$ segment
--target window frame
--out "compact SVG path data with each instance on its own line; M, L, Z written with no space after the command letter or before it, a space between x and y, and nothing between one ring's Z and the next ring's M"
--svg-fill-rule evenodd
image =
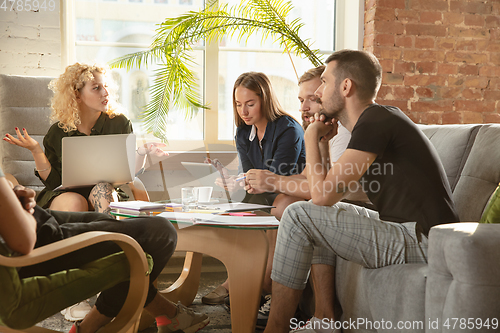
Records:
M231 51L236 50L244 52L264 51L260 49L225 47L219 47L218 42L212 42L205 45L204 50L204 71L203 84L204 90L203 101L212 108L204 110L203 126L204 134L204 140L195 140L169 141L169 151L181 151L208 150L208 145L214 145L230 147L236 146L234 140L219 140L218 135L218 102L219 98L218 87L219 63L219 51ZM335 7L335 21L334 34L336 50L347 48L354 49L362 49L364 29L364 0L336 0ZM76 61L76 46L81 45L97 46L103 44L119 47L131 46L125 43L116 43L84 41L76 42L75 37L75 0L61 1L61 24L62 64L64 68ZM282 53L282 50L264 50L267 52ZM319 51L323 54L328 54L332 51ZM144 137L137 140L143 141Z

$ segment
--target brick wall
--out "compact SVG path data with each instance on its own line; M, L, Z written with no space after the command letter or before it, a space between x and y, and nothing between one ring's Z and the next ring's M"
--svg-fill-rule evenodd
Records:
M28 2L31 6L33 1L29 2L23 1L15 3L11 10L12 2L7 1L7 8L0 8L0 74L6 74L44 76L55 76L61 73L61 39L59 10L60 6L60 0L51 1L49 6L49 1L40 1L39 5L45 3L46 8L40 8L36 11L23 6Z
M500 123L500 0L365 0L365 26L364 49L374 53L379 59L384 70L383 83L377 98L378 103L398 106L417 123L439 124L456 123L482 123L493 122Z

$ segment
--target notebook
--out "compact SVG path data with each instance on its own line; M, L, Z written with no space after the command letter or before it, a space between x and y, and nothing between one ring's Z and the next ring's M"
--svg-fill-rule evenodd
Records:
M135 174L135 162L136 136L133 134L116 134L112 135L79 136L67 137L62 139L62 184L54 190L60 190L79 187L91 186L101 182L106 182L116 185L124 184L133 181Z

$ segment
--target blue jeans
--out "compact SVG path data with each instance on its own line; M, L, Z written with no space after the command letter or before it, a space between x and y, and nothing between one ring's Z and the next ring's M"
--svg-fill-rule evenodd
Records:
M154 264L150 277L149 289L145 305L149 304L157 294L157 290L152 283L159 275L175 250L177 239L176 230L168 220L160 217L136 217L118 221L105 214L93 212L64 212L40 209L35 216L38 221L41 214L45 224L46 219L55 220L57 224L53 223L58 230L59 237L65 239L83 233L91 231L103 231L120 233L128 235L136 240L141 246L144 251L152 256ZM104 242L67 254L44 263L23 268L19 272L20 277L24 277L51 274L63 270L80 267L82 265L113 253L121 251L120 247L112 242ZM119 312L125 301L128 292L129 282L122 282L107 290L102 291L95 304L100 313L109 317L115 317ZM43 245L37 242L37 247Z

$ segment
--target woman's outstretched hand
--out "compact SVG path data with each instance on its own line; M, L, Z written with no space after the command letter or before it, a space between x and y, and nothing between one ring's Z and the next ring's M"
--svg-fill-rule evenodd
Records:
M37 149L41 149L41 148L38 142L34 139L30 137L26 129L24 127L23 129L23 133L20 132L19 128L16 127L15 129L17 136L17 138L8 133L7 133L3 139L5 141L11 144L19 146L27 149L31 151L31 152L35 152Z
M139 155L146 155L146 154L150 155L154 155L160 157L169 155L169 153L163 150L162 147L168 146L164 143L156 142L149 142L144 144L144 146L139 147L137 151Z

